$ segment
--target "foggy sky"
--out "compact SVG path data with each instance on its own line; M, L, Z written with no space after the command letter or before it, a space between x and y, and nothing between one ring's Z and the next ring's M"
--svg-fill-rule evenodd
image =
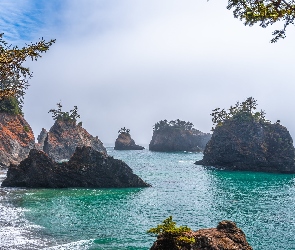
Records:
M114 144L119 129L124 126L130 129L132 137L138 144L148 144L152 136L152 127L157 121L165 119L170 120L180 119L193 122L196 128L204 132L210 132L212 125L210 114L212 109L217 107L226 108L251 96L258 100L259 108L266 111L266 118L274 122L279 119L295 139L295 132L293 104L295 88L294 51L295 37L294 26L290 26L287 32L287 38L275 44L270 43L272 30L281 28L281 24L264 29L258 26L246 27L226 9L227 1L165 0L104 0L88 0L50 1L27 0L11 2L2 0L0 4L0 26L11 43L20 44L38 40L41 36L46 39L57 38L56 42L44 56L36 62L27 62L34 74L25 98L24 112L26 119L33 129L36 139L43 126L48 130L54 124L48 110L56 107L56 103L61 101L66 112L77 104L83 125L92 135L99 137L104 144Z

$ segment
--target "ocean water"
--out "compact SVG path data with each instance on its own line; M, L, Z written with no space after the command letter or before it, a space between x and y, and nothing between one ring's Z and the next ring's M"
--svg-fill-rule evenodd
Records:
M124 160L133 170L138 175L153 186L149 188L108 189L26 189L0 188L0 249L35 249L64 250L70 249L85 250L103 249L110 250L126 249L131 250L148 250L156 238L146 233L148 229L155 226L171 215L178 225L186 225L195 230L202 228L216 227L218 222L225 219L235 221L240 228L244 231L250 244L257 250L284 249L295 249L295 175L242 172L233 172L208 169L192 164L202 158L202 154L185 152L179 153L165 153L151 152L147 150L139 151L115 151L111 148L107 148L109 154L118 159ZM0 174L0 182L5 178L5 171Z

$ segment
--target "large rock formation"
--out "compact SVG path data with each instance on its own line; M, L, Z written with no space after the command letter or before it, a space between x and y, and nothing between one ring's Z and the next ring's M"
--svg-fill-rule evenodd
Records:
M42 151L34 149L30 151L29 156L18 165L10 165L7 173L7 177L2 183L2 187L18 187L41 188L59 188L78 187L101 188L115 188L138 187L148 187L149 185L136 175L132 171L128 165L122 161L106 155L105 153L99 152L90 147L84 147L78 147L73 155L68 162L56 163Z
M203 160L196 162L196 164L210 166L232 170L264 171L269 172L294 173L295 169L294 161L295 155L293 141L287 129L278 123L273 124L266 122L256 121L248 114L248 118L240 119L236 118L227 120L215 128L211 139L205 148Z
M58 119L50 129L48 133L44 128L38 137L38 143L36 146L37 149L41 149L56 161L60 161L65 159L69 159L75 151L76 147L89 146L98 151L106 153L106 150L102 143L98 138L91 135L79 124L77 125L75 120L68 120Z
M166 237L162 235L159 235L157 240L150 249L153 250L251 250L253 249L249 244L246 239L245 235L242 230L238 228L234 222L228 221L223 221L218 224L217 228L201 229L195 232L190 232L183 235L187 237L193 238L195 242L191 243L179 242L172 237Z
M149 150L154 151L165 152L182 151L199 152L203 151L207 143L211 139L211 134L202 132L196 129L190 128L192 129L185 129L174 127L165 127L165 128L154 130L153 134L152 139L149 145Z
M145 148L141 146L135 144L134 140L132 139L130 134L126 132L123 132L119 134L118 137L115 142L115 146L114 149L117 150L142 150Z
M30 126L27 122L22 115L15 115L2 112L0 114L0 167L7 167L11 164L17 164L28 156L30 149L34 148L35 140L34 135Z

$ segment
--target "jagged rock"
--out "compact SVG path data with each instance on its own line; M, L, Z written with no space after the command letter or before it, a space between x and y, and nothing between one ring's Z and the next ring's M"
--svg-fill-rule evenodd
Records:
M244 120L233 119L227 120L220 126L217 126L214 131L211 139L208 143L204 151L204 159L195 163L199 165L212 166L225 169L234 170L260 171L267 172L295 173L295 168L294 161L295 155L293 141L287 129L278 123L273 124L265 122L257 122L252 119Z
M246 239L246 237L242 230L238 228L234 222L230 221L223 221L218 224L217 228L201 229L197 231L184 234L184 236L188 236L194 238L195 242L190 244L191 243L180 243L171 238L164 237L163 235L159 235L157 240L150 249L153 250L254 250L249 244Z
M29 152L35 146L35 140L33 132L30 126L27 122L22 115L14 115L2 112L0 114L0 167L7 167L11 164L17 164L28 156Z
M35 144L35 148L39 150L43 150L45 140L47 136L48 132L46 129L42 128L41 132L40 133L37 138L38 143Z
M50 129L44 141L44 145L41 144L39 149L43 148L43 151L49 155L52 159L56 161L60 161L65 159L69 159L75 151L76 147L89 146L98 151L106 153L106 150L102 143L98 138L99 137L94 137L87 132L81 125L77 125L76 121L70 120L66 120L58 119Z
M201 152L204 150L205 146L210 139L212 134L202 132L196 129L192 129L188 130L171 127L166 128L154 131L153 134L152 139L149 145L149 150L153 151L166 152L180 151Z
M134 140L132 139L130 134L125 132L123 132L119 134L118 137L115 142L115 146L114 149L117 150L142 150L145 148L141 146L135 144Z
M42 188L59 188L78 187L101 188L115 188L138 187L148 187L149 185L136 175L132 171L128 165L122 161L106 155L105 153L97 151L90 147L77 147L75 152L68 162L58 163L54 162L45 152L34 149L30 151L29 156L18 165L10 165L7 173L7 177L2 183L2 187L19 187Z

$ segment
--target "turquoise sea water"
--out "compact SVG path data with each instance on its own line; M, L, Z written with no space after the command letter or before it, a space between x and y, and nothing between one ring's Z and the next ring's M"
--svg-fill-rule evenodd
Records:
M138 175L153 186L149 188L112 189L56 189L52 190L40 189L0 189L0 249L99 249L114 250L118 249L139 250L149 249L156 238L145 233L150 228L155 226L171 215L178 225L187 225L195 230L202 228L216 227L218 222L225 219L232 220L245 232L248 240L254 249L262 250L277 249L295 249L295 175L221 171L207 169L192 164L203 157L200 153L159 153L146 150L140 151L118 151L108 148L108 153L116 158L124 160L133 170ZM3 174L0 179L4 178Z

